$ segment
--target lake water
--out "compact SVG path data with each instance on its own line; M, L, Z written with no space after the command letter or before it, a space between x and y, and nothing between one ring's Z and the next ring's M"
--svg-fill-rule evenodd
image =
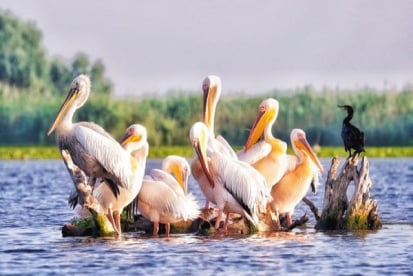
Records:
M299 217L309 210L310 219L306 226L287 233L258 234L246 236L200 236L193 234L173 234L168 238L162 236L155 238L139 232L124 233L121 239L81 237L62 237L61 230L63 224L69 222L73 216L72 210L66 202L73 185L62 161L0 161L0 274L39 275L50 274L139 275L143 274L172 275L184 274L207 275L275 275L279 274L312 275L352 274L367 275L413 274L413 159L372 159L370 161L370 175L373 185L370 195L379 202L379 214L383 223L382 229L375 231L351 232L319 232L314 230L315 221L308 207L301 202L297 208L293 218ZM324 175L318 194L308 196L321 211L325 179ZM196 195L202 207L205 202L196 183L192 178L188 189ZM159 160L148 160L147 169L160 166ZM331 159L322 159L325 168L329 168Z

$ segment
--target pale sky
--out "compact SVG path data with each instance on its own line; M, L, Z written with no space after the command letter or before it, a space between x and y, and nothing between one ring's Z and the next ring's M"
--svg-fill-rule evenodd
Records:
M141 95L153 92L162 94L171 89L200 91L203 78L211 73L222 77L223 93L243 92L248 93L263 93L275 88L294 88L308 84L320 87L358 88L367 85L379 88L385 86L402 85L413 81L413 1L385 0L310 1L304 0L281 1L213 0L204 1L190 0L157 0L145 1L125 0L115 1L93 0L86 1L80 0L63 1L49 0L1 0L0 9L9 9L21 19L34 21L43 34L43 42L50 56L59 55L68 60L74 57L75 53L84 52L93 60L100 59L105 63L107 76L113 81L116 95Z

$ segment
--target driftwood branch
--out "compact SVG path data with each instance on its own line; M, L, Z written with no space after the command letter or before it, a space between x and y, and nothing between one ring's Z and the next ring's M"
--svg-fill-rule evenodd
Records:
M113 229L105 215L102 211L101 205L93 195L93 187L88 184L88 178L83 170L74 164L70 154L67 150L62 150L61 152L64 162L73 181L76 191L70 196L69 202L72 206L74 208L76 204L80 204L83 207L87 208L92 215L93 223L93 228L78 227L72 224L65 224L62 229L62 236L86 236L91 234L94 236L108 236L114 234Z
M311 200L306 197L305 197L301 200L309 206L315 217L316 221L318 221L319 220L321 216L318 209Z
M340 173L336 174L339 164L339 160L333 157L325 187L325 191L321 216L316 225L316 229L325 230L342 229L349 230L372 229L377 229L381 227L381 223L377 212L378 206L376 201L370 198L370 190L372 183L369 176L369 165L367 157L362 157L360 169L357 168L358 156L347 159ZM354 183L354 191L350 201L347 197L347 191L350 184Z
M65 164L73 181L76 191L71 197L69 201L74 208L74 205L79 204L82 206L88 207L98 211L100 209L100 205L97 200L93 196L93 188L88 183L86 174L77 166L73 162L71 156L67 150L62 150L61 153ZM70 201L76 202L74 203Z

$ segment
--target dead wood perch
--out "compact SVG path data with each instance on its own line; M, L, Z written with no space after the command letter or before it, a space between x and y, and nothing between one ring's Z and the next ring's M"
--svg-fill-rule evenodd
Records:
M215 222L217 215L217 210L212 208L207 210L203 209L200 217L192 221L182 221L177 223L171 224L171 233L195 233L201 235L211 235L219 233L224 233L227 235L246 235L253 234L257 232L279 232L290 231L297 227L305 224L308 220L307 214L305 214L299 219L294 221L293 224L288 227L280 226L273 222L268 215L262 214L260 216L260 221L257 229L246 219L237 214L230 214L230 223L228 226L228 230L224 232L214 229ZM105 229L109 223L107 220L99 219L99 214L95 214L93 217L94 222L92 227L87 227L79 226L69 223L64 225L62 232L63 237L72 236L107 236L109 232ZM153 223L141 215L136 215L134 222L122 221L122 232L138 231L138 232L142 231L148 234L153 233ZM165 229L162 223L159 230L160 235L164 234Z
M339 160L335 157L333 158L326 182L322 213L315 226L319 230L372 230L381 228L381 224L377 210L378 206L377 201L370 198L370 190L372 183L369 174L369 166L367 157L363 156L359 171L357 165L358 161L357 157L347 159L339 175L337 175L337 169L339 165ZM349 201L347 197L347 189L352 182L355 185L353 195Z

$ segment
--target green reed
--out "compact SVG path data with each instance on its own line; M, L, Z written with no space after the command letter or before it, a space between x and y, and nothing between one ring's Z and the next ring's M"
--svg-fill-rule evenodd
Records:
M0 146L0 159L5 160L43 159L62 159L56 146ZM413 146L405 147L390 146L388 147L366 147L366 152L362 154L368 157L413 157ZM163 158L169 155L173 154L189 158L193 158L193 149L189 146L162 146L158 147L150 147L148 158ZM325 158L337 156L338 157L347 157L347 154L342 147L320 147L316 152L320 158ZM291 148L287 153L292 154ZM239 147L235 149L239 151Z

